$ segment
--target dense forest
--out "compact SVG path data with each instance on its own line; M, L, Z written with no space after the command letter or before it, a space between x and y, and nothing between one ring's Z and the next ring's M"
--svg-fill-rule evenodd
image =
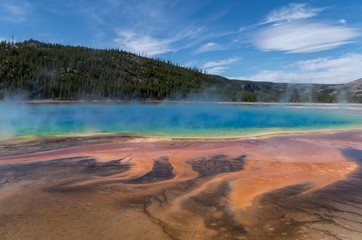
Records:
M359 91L352 93L343 85L301 84L278 84L274 83L231 80L219 76L207 74L196 68L188 68L179 66L170 61L148 58L120 50L108 49L104 50L44 43L33 40L29 40L21 43L1 42L0 47L0 98L15 94L26 96L29 99L43 99L72 100L83 99L88 100L97 99L144 100L149 99L153 100L172 99L180 100L184 99L214 101L242 101L253 102L257 101L276 102L282 101L289 102L335 102L341 98L350 102L362 102L362 97Z

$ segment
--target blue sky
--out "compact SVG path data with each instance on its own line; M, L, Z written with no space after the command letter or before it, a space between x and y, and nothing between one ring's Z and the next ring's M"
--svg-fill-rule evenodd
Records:
M258 81L321 83L342 83L351 81L362 77L362 1L358 0L331 1L325 0L295 1L283 1L257 0L251 1L231 0L227 1L197 0L101 0L74 0L70 1L54 0L0 0L0 40L8 40L23 41L31 38L46 42L101 48L118 48L152 57L170 60L181 65L200 68L212 74L216 74L233 79L246 79Z

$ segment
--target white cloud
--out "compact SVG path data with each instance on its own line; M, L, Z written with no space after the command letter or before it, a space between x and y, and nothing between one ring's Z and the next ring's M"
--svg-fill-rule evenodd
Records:
M196 67L196 65L197 65L195 61L189 61L185 63L181 66L188 68Z
M255 36L253 42L258 49L265 51L285 51L289 53L300 53L321 51L334 48L351 42L350 40L360 35L355 29L342 26L334 26L318 23L291 22L279 25L267 27L259 31Z
M190 31L180 31L178 34L168 38L157 38L150 35L144 29L140 29L138 32L129 30L116 30L118 38L113 39L114 44L115 44L120 48L129 51L147 55L152 56L161 54L169 52L174 52L184 48L191 47L192 43L187 44L189 41L194 39L199 33L199 29L194 29Z
M330 25L324 23L312 22L305 19L314 17L324 9L318 8L313 8L306 4L299 4L293 3L270 12L265 19L260 25L268 24L269 25L258 30L251 41L255 47L263 51L284 51L288 53L300 53L315 52L332 49L345 44L351 43L351 40L359 36L361 34L355 29L340 25L336 26ZM344 18L337 21L344 26L347 22Z
M235 62L240 60L242 59L237 57L233 57L225 60L216 61L218 62L212 61L208 62L203 65L202 68L206 68L206 69L208 68L220 66L227 65Z
M349 54L339 58L319 58L310 60L300 61L287 66L286 70L270 71L262 71L254 75L247 77L238 77L233 79L248 79L256 81L284 82L291 83L332 83L336 84L349 82L362 77L362 54Z
M226 66L219 66L221 67L216 67L210 68L206 70L209 74L213 74L218 75L223 73L224 71L225 70L230 68Z
M208 73L213 74L220 74L224 72L224 70L228 69L230 67L226 65L228 65L238 61L242 59L238 57L233 57L228 59L217 61L211 61L204 64L201 68L207 71Z
M277 9L271 12L267 15L265 20L261 24L274 23L286 21L289 22L293 20L298 20L303 19L310 18L317 15L317 13L322 10L321 9L313 8L310 7L306 4L300 4L292 3L287 6Z
M27 16L33 7L27 2L21 2L15 3L17 2L13 2L11 3L2 4L0 12L1 16L2 14L1 19L2 19L9 22L20 23L24 22L27 20Z
M160 40L147 35L138 34L134 32L130 31L118 31L119 38L115 39L114 38L114 42L119 45L119 47L128 51L144 54L151 56L162 54L167 52L176 51L171 46L171 44L178 40L176 39L168 39Z
M212 31L205 25L201 22L194 19L195 3L185 3L181 1L161 1L157 0L145 1L106 0L102 2L82 0L78 0L69 4L69 8L84 17L88 24L87 27L93 31L92 43L98 46L115 48L119 47L129 51L146 54L150 56L191 48L194 54L225 49L225 47L215 43L216 39L233 34L231 31ZM118 36L112 36L108 29L114 29Z
M207 43L203 45L198 49L194 52L196 53L200 53L212 51L224 50L225 48L223 47L219 44L212 42L208 42L210 43Z
M338 22L344 25L347 23L347 20L343 19L340 19Z
M344 75L348 72L357 72L358 67L360 70L362 66L362 55L360 54L351 54L338 58L321 58L309 60L299 61L296 64L297 67L303 71L318 71L332 69L338 69L338 71L342 71L343 75ZM343 69L340 68L343 67Z

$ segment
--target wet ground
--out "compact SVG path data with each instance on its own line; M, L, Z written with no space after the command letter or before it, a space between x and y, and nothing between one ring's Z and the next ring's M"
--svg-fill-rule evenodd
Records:
M0 239L199 239L362 239L362 132L339 132L327 134L303 134L254 139L223 141L170 141L113 136L57 139L41 139L24 142L9 142L2 146L0 161Z

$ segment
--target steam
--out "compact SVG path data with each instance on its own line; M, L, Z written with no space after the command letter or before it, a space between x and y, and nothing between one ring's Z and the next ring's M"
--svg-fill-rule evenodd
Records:
M354 105L351 110L345 105L343 110L336 105L311 106L305 105L294 107L280 105L270 106L263 105L259 106L250 106L237 104L195 103L184 102L180 103L168 103L152 104L148 103L106 104L70 104L66 105L54 104L38 104L34 105L7 100L0 103L0 139L7 139L19 136L52 136L91 133L122 133L164 136L192 136L215 137L231 137L242 136L252 133L258 133L285 129L316 129L362 125L361 113L362 107Z

